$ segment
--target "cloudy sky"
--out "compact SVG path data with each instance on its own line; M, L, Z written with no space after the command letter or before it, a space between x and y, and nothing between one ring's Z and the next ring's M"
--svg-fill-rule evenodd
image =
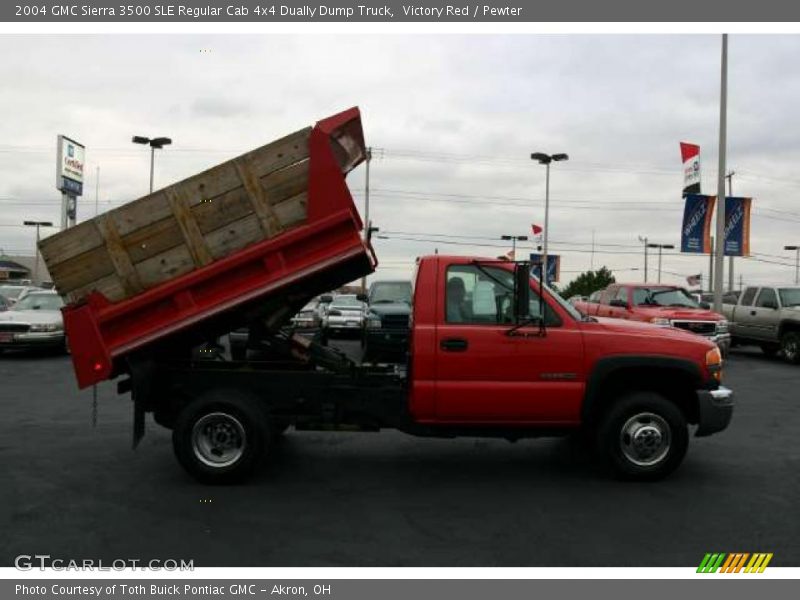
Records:
M33 254L33 231L20 226L23 219L59 220L60 193L54 189L56 133L65 134L87 145L86 195L79 200L78 220L94 216L96 172L100 168L99 207L102 212L147 192L149 161L147 149L130 143L131 135L170 136L175 142L157 156L156 187L168 184L353 105L361 106L367 143L373 147L371 217L388 239L376 239L382 278L408 275L414 257L434 251L495 256L508 250L498 238L503 234L528 235L531 222L544 223L544 168L528 160L531 151L568 152L571 160L554 166L551 177L550 252L562 254L562 282L591 267L608 266L623 280L641 280L643 261L638 236L678 245L682 212L679 140L701 145L704 193L716 191L720 36L540 35L229 36L132 34L111 36L0 36L3 132L0 142L0 248L8 254ZM734 170L734 194L754 197L751 259L736 261L745 283L793 280L794 255L781 249L787 244L800 244L800 67L800 36L732 36L730 40L728 168ZM708 271L708 257L669 253L663 257L663 281L683 283L685 276ZM364 166L351 173L348 184L363 207Z

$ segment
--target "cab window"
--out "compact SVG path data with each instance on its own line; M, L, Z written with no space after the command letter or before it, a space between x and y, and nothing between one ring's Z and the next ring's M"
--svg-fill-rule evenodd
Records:
M757 288L753 287L749 287L744 291L742 298L741 305L748 306L752 305L754 299L756 294Z
M488 325L514 325L513 302L513 273L493 267L478 267L474 265L456 265L448 268L447 275L445 299L446 309L445 319L447 323L481 324ZM541 315L539 295L531 289L530 298L530 317L535 320ZM561 324L560 319L553 309L545 303L546 326L557 326Z
M774 289L770 288L762 288L758 296L756 304L757 307L761 307L770 306L776 307L778 306L776 293Z

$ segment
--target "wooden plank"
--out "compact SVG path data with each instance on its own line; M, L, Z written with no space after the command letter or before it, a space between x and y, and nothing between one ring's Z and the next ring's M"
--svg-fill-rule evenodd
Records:
M113 222L120 235L124 236L134 231L165 218L171 217L171 208L163 191L161 190L106 213Z
M149 288L194 270L195 265L190 252L185 245L180 245L139 263L134 267L144 287Z
M113 273L110 275L94 281L90 284L74 290L66 294L69 302L75 302L84 298L93 291L101 292L110 302L116 302L125 299L127 296L118 277Z
M39 246L43 259L49 267L58 264L103 245L104 241L99 232L92 222L86 221L66 230L45 238L41 240Z
M123 237L123 242L132 262L136 264L181 244L183 241L179 227L175 219L171 216L139 229Z
M206 235L207 244L215 260L222 258L244 247L264 239L260 220L257 215L252 214Z
M49 271L52 279L57 285L58 291L63 294L88 285L97 280L115 273L114 267L105 246L99 246L67 261L63 261L52 266Z
M144 287L126 251L119 233L116 228L113 219L108 213L93 220L105 241L106 250L126 295L131 296L143 291Z
M293 197L288 199L274 207L276 214L285 228L296 226L304 222L307 217L307 192L303 192Z
M213 260L201 232L189 206L188 198L175 187L165 190L170 204L174 218L177 223L186 245L194 262L195 266L200 267L209 264Z
M239 176L252 204L254 212L258 217L265 235L269 238L273 237L279 233L282 229L280 222L272 209L268 198L259 178L246 160L240 159L235 159L234 164L239 174Z

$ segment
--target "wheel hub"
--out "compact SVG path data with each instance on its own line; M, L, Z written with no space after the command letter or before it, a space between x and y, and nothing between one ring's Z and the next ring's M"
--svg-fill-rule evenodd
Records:
M670 429L668 424L661 416L651 413L640 413L627 420L620 431L620 445L623 455L630 461L639 466L653 466L665 459L670 449Z
M203 416L195 424L192 431L192 448L196 458L205 465L217 468L227 467L239 460L243 454L246 444L246 435L244 427L236 417L227 413L215 412Z

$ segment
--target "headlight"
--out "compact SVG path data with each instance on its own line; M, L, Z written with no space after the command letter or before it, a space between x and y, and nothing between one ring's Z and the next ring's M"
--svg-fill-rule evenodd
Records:
M655 317L650 319L650 323L660 326L670 326L671 324L669 319L661 317Z
M376 315L367 315L366 322L366 328L371 329L378 329L382 327L380 318Z
M722 378L722 356L719 348L715 347L707 352L705 357L706 361L706 365L713 378L718 382L721 382Z
M30 328L30 332L51 332L60 331L62 328L62 326L58 324L33 324Z
M717 333L727 333L729 330L729 322L726 320L720 320L722 321L718 321L716 325L716 329Z

